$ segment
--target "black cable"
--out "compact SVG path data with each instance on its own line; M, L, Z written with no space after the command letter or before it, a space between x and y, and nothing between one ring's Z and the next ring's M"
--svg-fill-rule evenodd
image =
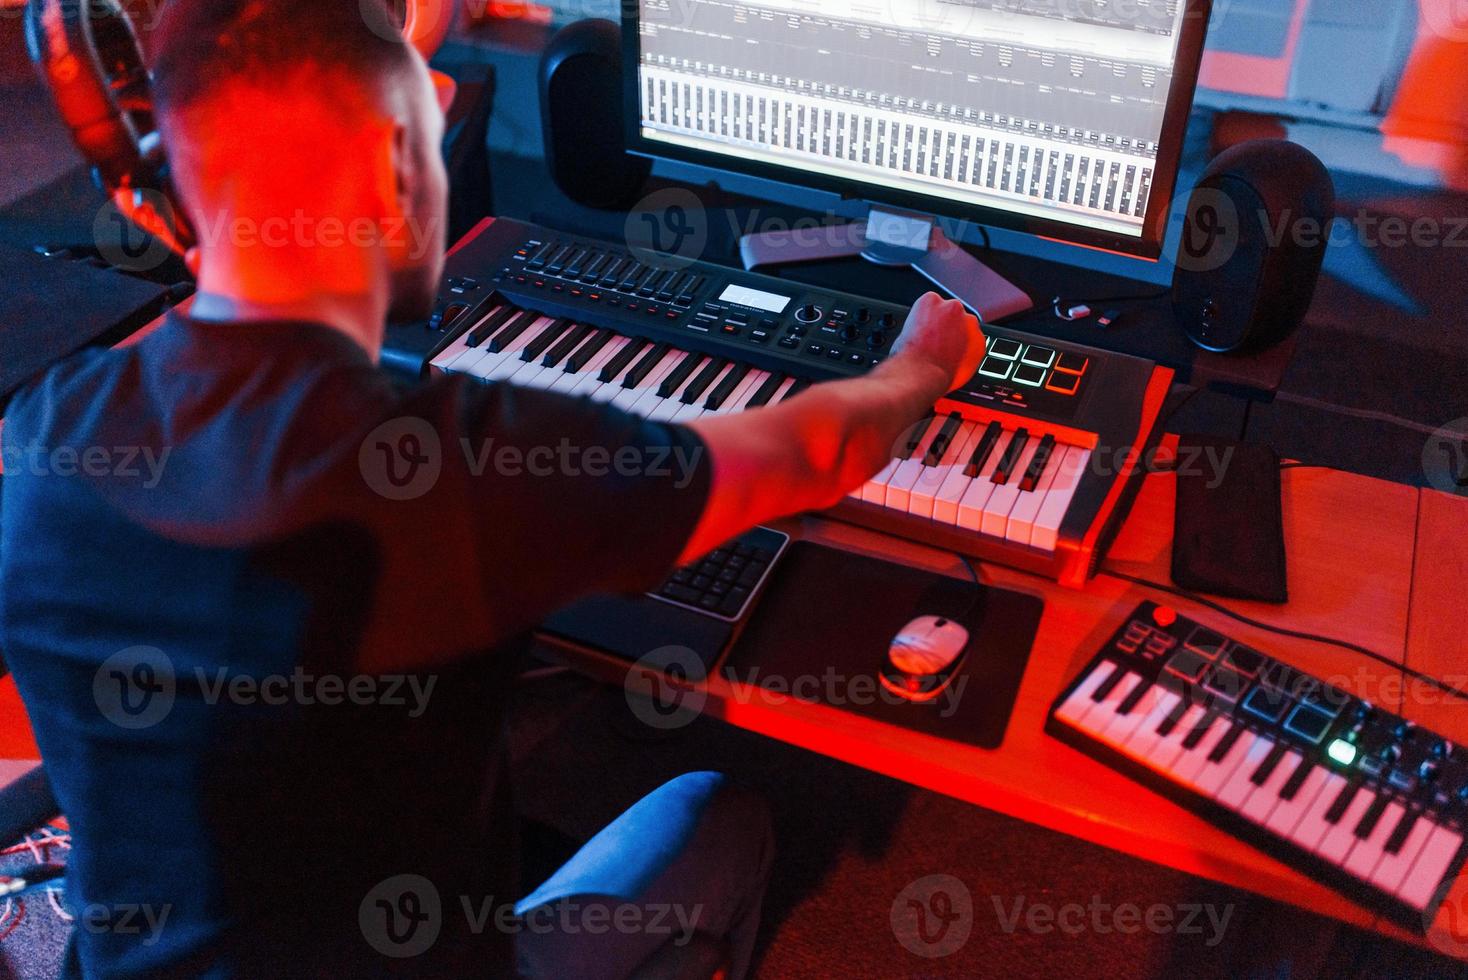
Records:
M966 623L969 617L975 609L984 593L984 586L979 572L968 556L958 552L954 552L968 571L972 581L973 589L968 606L957 622Z
M1414 670L1401 663L1361 645L1349 641L1272 625L1241 614L1222 604L1190 591L1156 582L1126 573L1102 568L1100 574L1173 595L1204 606L1246 625L1278 635L1320 643L1358 653L1437 689L1461 699L1468 700L1468 691Z
M1168 287L1145 293L1096 297L1068 297L1058 294L1053 301L1054 306L1083 304L1094 308L1098 305L1139 301L1145 301L1159 299L1171 294L1172 290Z

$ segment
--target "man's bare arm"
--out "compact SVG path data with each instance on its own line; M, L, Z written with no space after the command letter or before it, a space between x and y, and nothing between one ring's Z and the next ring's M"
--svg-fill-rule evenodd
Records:
M970 379L983 355L984 343L978 322L959 305L929 292L915 304L891 357L865 376L815 386L787 402L748 413L697 420L690 424L709 448L713 467L712 487L706 509L682 557L683 562L698 557L753 526L779 517L830 506L885 467L902 435L944 395Z

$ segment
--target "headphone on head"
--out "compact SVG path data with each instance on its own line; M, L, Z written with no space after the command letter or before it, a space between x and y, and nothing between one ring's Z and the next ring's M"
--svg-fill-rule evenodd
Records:
M28 0L23 21L28 52L49 87L60 115L99 184L122 214L182 256L196 240L169 180L166 152L155 122L150 75L132 16L119 0ZM446 38L454 20L457 0L390 0L388 14L399 19L404 36L428 60ZM434 73L441 100L452 100L452 81Z

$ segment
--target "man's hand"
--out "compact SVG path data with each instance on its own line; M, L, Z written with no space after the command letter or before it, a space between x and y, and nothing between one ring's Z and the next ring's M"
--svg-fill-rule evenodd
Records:
M949 382L943 393L953 391L970 380L976 372L985 354L985 340L976 317L969 313L958 300L943 300L937 293L930 292L923 295L912 307L902 332L893 349L894 356L921 359L942 371Z

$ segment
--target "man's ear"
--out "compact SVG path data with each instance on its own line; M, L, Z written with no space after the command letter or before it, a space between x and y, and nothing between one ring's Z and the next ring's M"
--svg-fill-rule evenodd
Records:
M385 172L381 175L379 185L380 204L385 218L396 219L405 218L411 214L413 197L418 176L408 129L400 121L391 123Z

